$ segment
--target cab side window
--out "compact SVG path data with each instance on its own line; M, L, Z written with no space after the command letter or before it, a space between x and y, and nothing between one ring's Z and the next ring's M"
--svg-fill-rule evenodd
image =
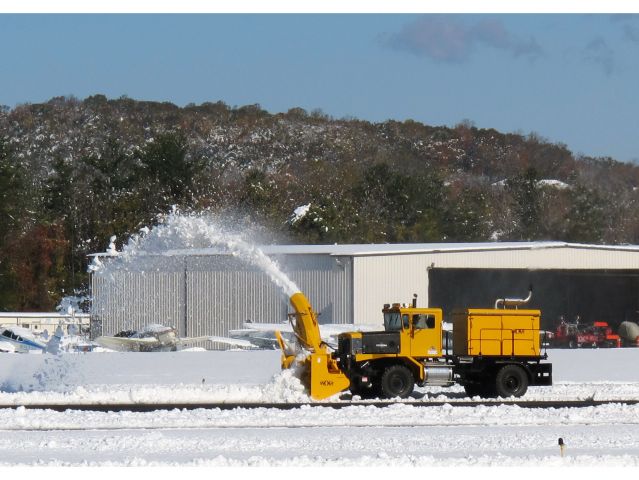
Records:
M409 315L405 314L403 315L402 316L402 325L403 329L407 329L410 328Z
M431 329L435 327L435 318L433 315L419 314L415 314L413 317L413 324L415 329Z

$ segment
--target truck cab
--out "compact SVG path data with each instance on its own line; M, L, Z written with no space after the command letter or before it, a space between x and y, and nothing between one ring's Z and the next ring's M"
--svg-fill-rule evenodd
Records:
M442 346L442 310L438 308L419 308L396 304L386 304L383 308L384 330L372 332L349 332L340 335L338 339L338 349L335 354L341 370L345 372L349 378L351 391L362 396L403 397L408 396L412 391L415 383L422 385L426 384L444 386L453 385L453 367L445 361Z
M442 310L434 308L412 308L402 307L398 304L387 305L383 308L384 326L385 332L399 332L401 346L400 353L404 355L419 358L429 357L438 358L442 356Z

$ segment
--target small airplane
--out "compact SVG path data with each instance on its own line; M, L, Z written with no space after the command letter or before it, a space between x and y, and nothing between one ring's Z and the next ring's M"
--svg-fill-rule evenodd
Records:
M169 327L157 324L152 324L145 326L141 331L131 330L123 331L111 336L100 336L93 341L104 348L121 352L157 352L176 351L180 348L198 341L205 341L210 340L210 336L179 338L177 330L173 327Z
M243 329L230 330L226 343L233 345L233 342L244 342L248 348L259 349L271 349L275 350L279 348L279 345L275 335L275 331L282 331L284 335L290 334L292 337L292 327L288 324L263 324L246 322ZM243 345L235 343L236 346L242 347ZM219 339L216 341L223 341Z
M59 349L62 332L59 327L49 341L45 343L37 339L33 333L28 329L16 326L0 327L0 352L17 353L58 353Z
M229 345L233 347L238 347L242 349L250 349L248 350L260 349L260 347L251 341L238 338L217 336L212 336L208 339L213 342L221 343Z
M48 353L57 354L61 352L62 340L64 333L59 324L54 333L51 337L46 330L40 338L45 340L44 342L36 337L30 329L12 325L10 326L0 327L0 352L21 353Z
M280 347L275 332L279 332L286 344L290 344L294 341L295 335L292 327L289 322L276 324L274 323L261 323L245 322L242 329L230 330L229 337L218 337L220 341L230 344L235 344L232 342L244 342L246 345L235 343L237 346L261 349L279 349ZM380 326L370 325L336 324L320 324L320 331L323 341L330 345L337 345L337 336L341 333L353 331L372 331L379 330Z

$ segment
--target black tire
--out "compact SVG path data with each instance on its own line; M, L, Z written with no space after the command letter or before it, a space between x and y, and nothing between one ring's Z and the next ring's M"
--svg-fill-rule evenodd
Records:
M577 348L577 342L574 340L569 340L568 343L568 348L573 349Z
M392 365L387 367L382 375L380 384L381 392L381 396L384 398L396 398L394 397L406 398L411 394L414 388L414 379L410 370L406 367L402 365Z
M497 396L505 398L510 397L521 397L526 393L528 386L528 377L526 371L521 367L517 365L504 365L498 372L495 379L495 388Z

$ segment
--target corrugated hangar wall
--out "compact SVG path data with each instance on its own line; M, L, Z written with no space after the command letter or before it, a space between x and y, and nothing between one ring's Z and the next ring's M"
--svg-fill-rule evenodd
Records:
M419 254L405 254L401 255L357 256L353 258L354 310L354 324L383 325L382 307L386 303L411 303L414 294L418 294L418 306L428 306L428 280L427 269L429 264L429 255Z
M91 318L92 338L103 334L112 334L125 330L138 330L149 324L161 324L178 328L180 335L184 335L183 323L184 313L184 262L178 257L153 257L149 256L139 261L135 270L110 270L108 275L92 275L92 292L93 300Z
M107 277L95 274L92 278L93 298L92 320L94 327L93 337L100 334L113 334L123 330L139 329L150 323L169 325L177 328L181 336L194 336L209 335L228 336L229 330L242 328L245 321L261 323L279 323L286 320L290 310L287 298L263 272L232 256L222 255L149 257L137 262L138 267L133 271L116 269ZM350 257L322 255L284 255L271 257L284 267L287 274L308 297L319 314L319 323L350 323L352 318L352 262Z

